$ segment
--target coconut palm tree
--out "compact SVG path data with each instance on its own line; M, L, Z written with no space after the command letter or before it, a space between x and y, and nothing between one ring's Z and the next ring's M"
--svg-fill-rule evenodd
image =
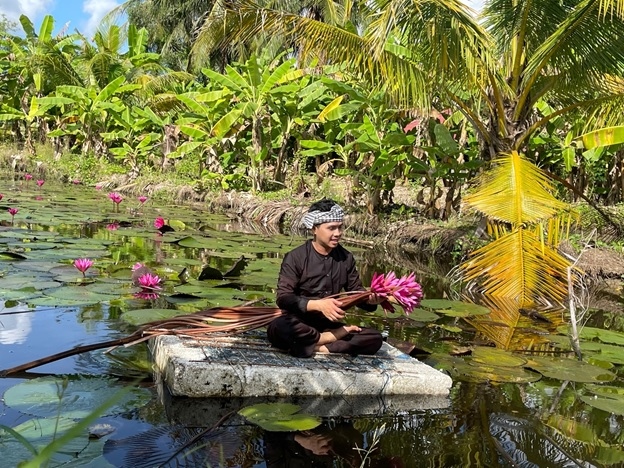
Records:
M144 27L150 31L148 46L148 52L159 52L163 58L163 63L175 70L187 70L189 55L196 31L212 8L214 0L128 0L112 11L110 17L123 13L127 14L129 22L140 28Z
M584 115L588 128L623 119L624 88L620 79L624 71L624 49L620 46L624 33L624 0L543 0L539 2L516 0L488 0L478 23L470 10L459 0L374 0L366 2L364 28L355 30L344 25L334 25L246 0L229 0L220 4L221 14L209 17L199 33L194 50L208 50L227 42L242 43L264 34L283 38L296 46L302 60L317 58L326 63L340 63L357 78L386 91L389 99L404 107L426 109L433 100L448 103L460 110L472 124L481 141L481 157L487 161L500 157L495 174L482 180L478 209L501 222L510 222L509 217L495 217L499 207L491 205L505 201L505 206L514 207L510 242L500 241L480 265L500 265L500 253L509 252L517 261L507 269L487 269L496 278L491 279L489 292L506 292L530 302L544 273L523 275L524 279L508 290L503 277L514 268L531 268L536 271L549 265L560 271L567 265L558 257L540 256L533 238L527 243L525 219L540 223L549 220L561 206L553 203L543 212L535 213L530 208L545 199L549 187L547 178L517 153L525 150L528 140L555 118L573 113ZM495 185L504 180L510 198L497 197ZM558 285L555 299L561 299L566 289ZM520 186L514 185L514 176L523 178Z

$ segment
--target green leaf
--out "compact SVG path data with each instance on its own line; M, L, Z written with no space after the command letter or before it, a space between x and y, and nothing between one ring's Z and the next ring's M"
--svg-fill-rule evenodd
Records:
M590 132L581 136L585 149L591 149L605 147L617 144L624 143L624 126L616 126L601 129Z
M213 134L218 137L222 137L228 133L232 128L233 124L238 121L242 113L242 109L234 109L218 120L214 126L212 130Z
M138 326L153 321L171 318L186 313L185 311L173 309L150 308L152 309L137 309L122 313L120 319L132 325Z
M40 41L46 42L50 41L52 37L52 32L54 28L54 18L50 15L46 15L43 20L40 28L38 37Z
M290 72L296 61L295 58L282 63L281 65L277 67L265 82L260 91L261 95L268 93L277 83L283 84L303 76L303 72L301 69Z
M125 80L125 76L120 76L106 85L97 96L94 101L97 102L103 102L108 100L112 96L113 96L118 89Z
M610 414L624 415L624 398L609 398L594 396L582 396L581 400L587 404L598 409L605 411Z
M455 155L459 153L459 147L456 142L453 138L447 127L441 124L436 124L434 127L434 133L436 138L436 142L442 149L446 155Z
M576 164L576 156L575 158L576 153L575 148L571 147L567 147L562 150L562 155L564 162L566 172L570 172Z
M29 18L25 15L21 14L23 15L20 15L19 20L25 33L28 38L32 38L36 36L36 35L33 24Z
M341 95L336 98L325 107L317 117L321 122L323 122L328 119L327 118L328 114L329 114L340 106L341 103L345 96Z
M242 408L238 413L244 417L249 421L259 426L268 431L301 431L313 429L321 424L321 419L313 415L301 414L295 414L301 409L297 405L285 403L264 403Z
M237 91L241 91L242 87L246 85L244 81L237 83L230 77L222 74L207 68L202 69L202 73L207 76L210 80L214 81L229 89Z

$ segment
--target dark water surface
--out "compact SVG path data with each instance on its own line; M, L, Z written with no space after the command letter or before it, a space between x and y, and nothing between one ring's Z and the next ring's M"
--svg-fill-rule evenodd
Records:
M143 406L100 418L98 423L108 426L110 433L91 441L94 456L75 453L54 466L229 466L233 467L362 466L397 467L521 466L526 467L624 466L624 418L586 405L579 399L583 384L543 378L533 383L482 383L456 380L448 398L393 397L366 399L309 399L294 402L325 416L321 427L304 433L269 433L247 422L235 412L248 404L272 400L196 400L170 397L163 388L151 381L144 343L105 354L101 351L78 355L0 380L0 394L20 383L43 376L114 376L119 380L110 387L111 394L128 382L136 382L150 392L153 398ZM26 259L0 258L0 291L6 291L0 301L0 368L6 368L77 346L124 336L135 328L121 317L131 310L149 308L184 310L190 312L214 305L233 305L262 295L271 304L274 284L282 255L305 239L268 232L266 228L242 224L189 207L169 206L150 200L143 208L136 200L125 199L116 213L106 193L90 187L45 185L41 190L20 182L0 182L0 252L21 252ZM475 342L475 331L463 318L447 317L433 324L381 316L351 318L355 323L365 323L388 332L389 340L427 350L451 341L458 346ZM95 263L88 275L99 292L116 295L114 299L76 306L54 287L31 291L33 298L19 299L14 284L3 288L2 280L33 271L33 283L56 280L65 285L80 282L80 275L71 268L75 253L93 256ZM251 259L243 274L224 293L195 300L172 299L182 284L178 277L186 266L191 287L206 263L224 273L242 254ZM150 300L137 298L130 283L131 267L135 262L144 262L166 279L160 298ZM409 272L415 261L386 263L384 254L348 245L355 253L366 285L375 271ZM177 239L205 235L219 242L204 246L187 241L185 247L157 234L152 223L157 215L176 226ZM429 270L418 272L428 298L442 298L447 285L445 279ZM26 409L17 410L3 400L0 404L0 425L15 427L32 417ZM8 435L0 433L0 461L9 455ZM99 239L103 245L85 244L76 249L66 239ZM15 231L41 234L27 240L43 248L29 248ZM617 311L601 311L595 320L619 320ZM611 385L622 385L622 365L610 369L618 377ZM10 207L20 207L13 226L6 210ZM369 406L375 408L375 414L363 415L358 411ZM227 282L210 280L207 289Z

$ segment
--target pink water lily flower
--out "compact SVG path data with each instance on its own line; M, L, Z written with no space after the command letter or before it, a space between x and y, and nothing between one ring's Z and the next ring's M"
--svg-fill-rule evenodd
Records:
M394 312L394 308L391 303L387 300L391 297L402 306L407 314L411 313L414 308L418 307L423 297L422 287L415 279L415 273L397 278L395 272L390 272L386 274L374 274L371 283L370 291L374 293L385 300L381 304L386 311Z
M139 195L138 200L141 204L144 204L148 199L148 197L144 196L140 196Z
M43 186L45 182L44 180L37 180L36 182L39 187Z
M118 193L116 192L112 192L107 196L116 204L118 204L122 202L123 201L123 197Z
M74 264L75 268L82 273L84 277L87 270L92 266L94 262L92 260L85 258L80 258L75 260L73 264Z
M25 180L29 181L30 180L34 177L31 174L27 173L24 176Z
M72 180L72 182L74 185L78 185L82 183L81 182L79 179L76 179Z
M3 198L3 194L0 193L0 200L4 199Z
M123 200L123 199L122 195L116 192L112 192L107 196L113 201L116 211L119 211L119 205Z
M139 286L146 289L160 289L161 278L157 275L149 273L144 273L146 274L141 275L137 280Z
M18 212L19 210L16 208L8 208L8 211L12 218L12 223L14 223L14 217Z
M162 228L165 224L165 222L163 218L161 217L157 217L154 222L154 226L157 230L158 229Z
M115 223L111 223L107 224L106 229L110 231L114 231L118 229L119 227L119 223L113 222Z
M95 187L96 190L101 190L102 188L102 184L96 184Z

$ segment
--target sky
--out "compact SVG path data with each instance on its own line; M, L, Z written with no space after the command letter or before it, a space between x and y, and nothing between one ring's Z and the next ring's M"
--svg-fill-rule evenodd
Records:
M88 37L92 36L104 15L123 2L125 0L0 0L0 14L4 14L10 19L16 21L22 13L28 16L35 25L37 31L44 16L51 13L55 20L55 34L62 30L68 24L66 32L71 33L77 29ZM484 0L464 0L466 4L478 10L482 5Z
M72 33L77 29L88 37L92 36L104 15L123 2L123 0L0 0L0 13L17 22L20 15L24 14L29 17L34 24L37 32L43 18L49 14L55 18L55 33L61 31L67 23L67 33Z

